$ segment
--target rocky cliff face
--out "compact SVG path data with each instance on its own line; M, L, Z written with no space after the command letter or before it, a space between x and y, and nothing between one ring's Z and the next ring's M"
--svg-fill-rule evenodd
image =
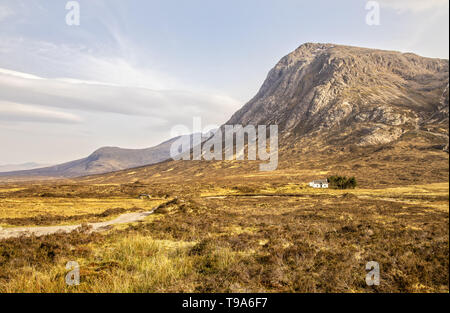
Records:
M328 141L357 144L362 146L388 143L394 141L408 131L421 128L430 123L448 123L448 60L424 58L413 54L327 44L318 44L306 43L283 58L271 71L257 95L240 110L234 114L227 124L259 125L264 124L278 124L282 140L287 138L318 137Z

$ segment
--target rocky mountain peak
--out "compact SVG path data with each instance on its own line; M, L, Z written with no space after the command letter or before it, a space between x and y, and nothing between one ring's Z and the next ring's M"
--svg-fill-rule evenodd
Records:
M363 145L386 143L393 141L409 130L417 128L424 124L437 112L445 109L445 93L448 100L448 60L426 58L413 54L328 44L305 43L282 59L269 73L258 94L233 116L228 123L233 124L278 124L282 134L282 138L310 136L332 137L336 143L336 137L353 138L352 143Z

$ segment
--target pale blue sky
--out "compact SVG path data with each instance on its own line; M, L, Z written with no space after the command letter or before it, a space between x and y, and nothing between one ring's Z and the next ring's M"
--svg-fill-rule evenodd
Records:
M81 26L68 26L65 22L65 0L0 0L0 138L1 144L0 164L29 162L56 163L86 156L98 147L107 145L133 148L148 147L169 138L172 125L181 124L191 125L193 116L201 116L205 124L221 124L256 93L269 71L279 59L305 42L324 42L412 52L425 56L447 58L449 53L449 29L448 0L381 0L380 26L366 25L366 0L325 1L263 0L168 0L155 1L147 0L80 0Z

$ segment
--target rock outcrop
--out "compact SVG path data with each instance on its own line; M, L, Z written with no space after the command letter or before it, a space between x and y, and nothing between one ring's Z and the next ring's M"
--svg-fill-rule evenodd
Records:
M257 95L241 109L233 115L227 124L259 125L278 124L282 139L312 136L330 139L335 143L339 141L360 145L386 144L397 139L409 130L420 128L431 121L437 123L448 122L448 60L425 58L414 54L335 45L306 43L285 57L271 70Z

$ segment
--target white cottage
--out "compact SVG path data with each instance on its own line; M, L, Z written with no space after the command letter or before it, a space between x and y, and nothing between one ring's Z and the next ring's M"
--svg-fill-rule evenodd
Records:
M327 179L324 179L320 180L315 180L309 183L309 186L315 188L328 188L328 183Z

